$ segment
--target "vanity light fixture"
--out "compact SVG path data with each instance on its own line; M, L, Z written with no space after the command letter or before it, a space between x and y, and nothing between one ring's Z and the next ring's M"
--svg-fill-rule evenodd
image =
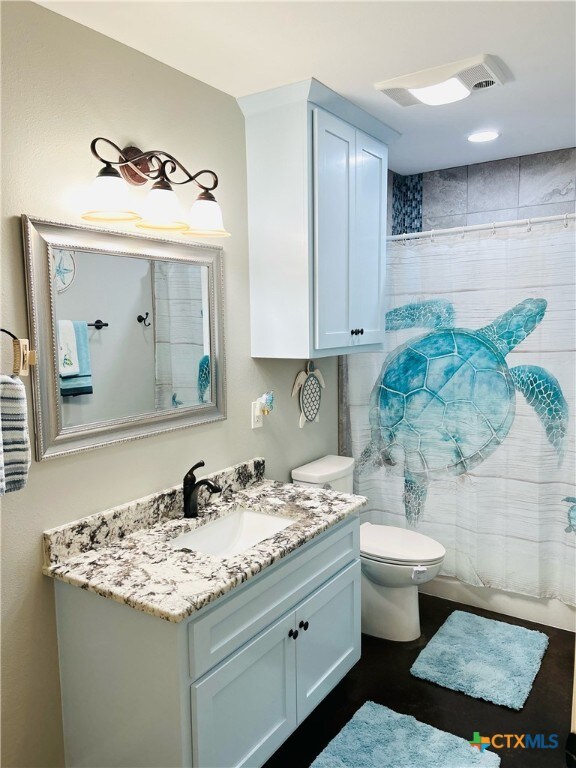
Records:
M218 185L218 177L213 171L204 169L192 174L173 156L162 150L143 151L136 147L131 146L120 149L114 142L99 136L91 142L91 152L104 166L100 171L91 189L89 205L81 217L89 221L133 221L136 227L143 229L179 232L186 235L208 237L226 237L230 234L224 228L220 207L212 193ZM172 185L183 185L194 181L201 191L188 216L184 214L177 196L172 189ZM128 200L128 188L125 183L141 187L149 181L154 183L139 209ZM106 160L98 151L97 146L100 141L118 153L119 160ZM206 175L211 176L211 183L205 185L198 179Z
M495 130L487 130L476 132L471 134L467 137L469 142L476 143L481 143L488 142L494 140L500 136L499 132Z

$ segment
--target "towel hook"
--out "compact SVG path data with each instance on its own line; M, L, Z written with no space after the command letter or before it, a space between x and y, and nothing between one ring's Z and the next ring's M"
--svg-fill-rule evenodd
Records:
M147 320L149 316L149 312L146 312L144 316L140 314L140 315L137 316L137 320L139 323L143 323L145 327L150 327L151 323L146 321Z
M29 339L20 339L7 329L0 328L0 331L12 338L13 348L13 375L29 375L29 365L36 365L36 350L30 350Z

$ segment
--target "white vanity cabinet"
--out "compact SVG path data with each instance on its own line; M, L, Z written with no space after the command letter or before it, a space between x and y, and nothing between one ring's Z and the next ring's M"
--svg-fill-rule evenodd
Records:
M357 615L360 603L359 587L360 565L355 563L318 590L292 613L280 619L236 654L192 687L192 707L194 726L195 764L204 768L222 768L226 766L260 766L305 718L359 658Z
M57 581L57 611L66 757L66 766L144 767L229 768L233 766L261 766L345 674L360 657L360 590L359 523L357 515L340 523L183 622L173 624Z
M307 358L381 349L384 333L383 296L384 292L387 195L387 142L397 136L396 132L314 80L238 99L246 119L249 225L251 330L252 357Z

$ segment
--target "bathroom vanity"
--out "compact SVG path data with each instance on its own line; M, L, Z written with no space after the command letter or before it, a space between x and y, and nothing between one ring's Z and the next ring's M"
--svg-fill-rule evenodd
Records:
M66 761L67 766L183 766L200 768L262 765L360 657L360 578L358 509L365 503L364 497L265 481L263 460L257 459L209 476L225 489L221 499L201 498L199 519L181 518L181 489L175 488L45 533L45 574L55 578ZM214 555L178 546L179 537L236 513L239 506L264 516L286 518L281 531L241 551Z

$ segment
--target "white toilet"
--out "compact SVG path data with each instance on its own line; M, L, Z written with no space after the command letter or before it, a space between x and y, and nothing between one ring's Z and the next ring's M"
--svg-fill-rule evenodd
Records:
M420 636L418 597L418 585L428 582L440 573L446 552L442 545L429 537L411 530L364 522L360 527L360 548L362 572L361 590L362 608L362 632L380 638L397 641L412 641ZM319 459L292 470L292 479L296 484L329 488L348 493L353 493L354 458L330 455Z
M401 641L411 641L420 637L420 627L418 597L418 585L428 582L440 573L446 552L442 545L429 537L414 531L391 526L363 523L360 527L360 541L362 574L361 589L362 615L362 631L367 634L388 640Z

